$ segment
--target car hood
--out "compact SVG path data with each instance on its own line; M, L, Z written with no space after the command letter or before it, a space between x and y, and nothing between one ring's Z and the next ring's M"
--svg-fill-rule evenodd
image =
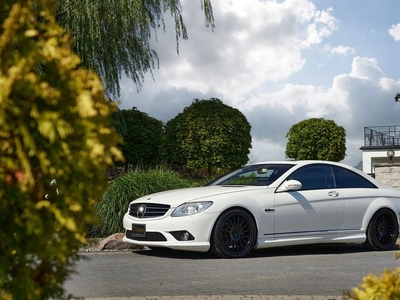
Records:
M167 204L172 206L170 207L176 207L183 203L205 200L205 198L209 198L224 194L235 193L240 193L252 190L265 189L269 188L266 186L208 186L204 187L190 188L171 190L148 195L137 199L132 202L137 203L139 202L144 203L150 203Z

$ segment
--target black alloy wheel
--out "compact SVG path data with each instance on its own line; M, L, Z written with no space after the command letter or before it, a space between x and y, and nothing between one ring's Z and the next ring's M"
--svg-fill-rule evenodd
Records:
M249 254L255 244L257 231L253 219L249 213L241 209L232 209L222 214L217 221L212 234L211 241L211 252L220 257L235 258L243 257Z
M397 219L395 215L391 210L387 209L381 209L374 214L371 220L367 230L367 241L363 244L367 249L374 250L391 250L396 243L398 237L399 227Z

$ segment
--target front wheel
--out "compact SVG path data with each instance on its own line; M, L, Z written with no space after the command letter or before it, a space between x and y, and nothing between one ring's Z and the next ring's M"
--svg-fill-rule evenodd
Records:
M248 255L255 245L257 231L253 219L249 213L241 209L234 209L224 212L218 219L214 227L211 238L211 252L219 257L234 258L239 258Z
M363 245L370 250L391 250L396 243L398 236L399 229L399 225L397 219L395 215L391 210L387 209L381 209L374 214L368 226L367 231L367 240Z

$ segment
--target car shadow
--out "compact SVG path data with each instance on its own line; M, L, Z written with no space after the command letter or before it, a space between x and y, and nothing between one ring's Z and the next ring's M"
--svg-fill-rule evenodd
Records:
M368 252L372 252L360 244L317 244L315 245L306 245L294 246L260 249L255 250L249 255L252 257L278 256L296 256L319 255L327 254L332 255L336 255L354 253ZM399 250L399 245L396 244L395 247L388 251L395 251Z
M360 244L319 244L317 245L309 245L293 246L269 248L253 250L249 255L240 259L284 256L297 256L320 255L335 255L366 252L372 252L366 249ZM209 252L204 253L202 252L196 252L176 250L165 248L155 248L157 249L137 250L131 252L140 255L177 259L190 259L194 260L199 259L199 260L210 259L224 259L215 256ZM394 248L388 251L398 251L400 248L397 243Z
M150 248L147 250L136 250L131 252L140 255L142 255L156 257L170 258L177 259L216 259L217 257L208 252L195 252L191 251L175 250L167 248Z

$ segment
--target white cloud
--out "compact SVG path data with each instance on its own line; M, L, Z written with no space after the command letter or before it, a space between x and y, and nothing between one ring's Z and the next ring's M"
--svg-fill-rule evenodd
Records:
M306 62L302 55L302 50L320 42L335 30L335 19L331 14L331 10L322 11L317 9L313 3L307 0L288 0L282 3L271 1L248 0L244 1L233 1L221 0L212 2L217 26L213 32L204 27L204 21L196 1L187 1L182 2L184 19L190 21L189 32L189 40L180 42L180 55L176 56L172 42L174 31L172 22L167 22L167 34L158 33L158 43L153 44L154 48L159 55L161 64L159 72L155 73L156 80L162 80L165 87L178 89L183 88L204 93L211 91L224 94L238 103L248 92L251 87L261 82L283 80L300 71Z
M306 42L303 42L303 45L307 45L318 44L322 42L323 38L329 37L332 33L334 31L337 29L336 20L331 14L332 10L331 8L326 11L315 11L313 23L309 24L307 31L308 34Z
M346 46L340 45L336 47L332 47L328 44L323 48L331 54L334 55L336 54L345 56L356 53L355 52L355 48Z
M381 78L385 76L379 65L377 60L374 58L367 58L355 57L352 64L352 70L350 74L350 75L354 77L367 79L375 81L377 81Z
M391 29L388 30L389 34L393 37L396 42L400 41L400 23L396 24L398 25L392 25Z

